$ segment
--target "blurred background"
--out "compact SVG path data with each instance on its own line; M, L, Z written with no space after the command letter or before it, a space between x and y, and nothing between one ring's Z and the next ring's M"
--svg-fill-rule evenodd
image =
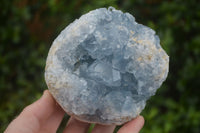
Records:
M145 126L140 133L200 133L200 42L200 0L109 0L39 0L1 0L0 5L0 132L3 132L9 122L19 114L23 108L40 97L42 93L47 87L44 80L44 71L47 54L52 42L64 27L83 14L91 10L102 7L107 7L112 6L125 12L128 12L135 16L137 22L141 23L150 27L156 31L160 38L162 46L170 56L170 68L169 75L167 79L154 97L149 100L145 109L142 113L146 121ZM67 120L69 116L65 116L59 131L60 133L64 124Z

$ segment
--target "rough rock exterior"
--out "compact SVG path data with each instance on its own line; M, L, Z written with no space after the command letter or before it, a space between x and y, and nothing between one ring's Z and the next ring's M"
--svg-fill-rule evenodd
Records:
M55 40L49 52L48 57L46 62L45 77L46 82L51 93L64 110L69 114L82 121L105 124L122 124L134 118L144 109L146 102L156 91L161 85L166 78L168 73L168 68L169 58L165 51L161 48L159 38L152 29L137 23L132 15L128 13L124 13L111 7L107 9L102 8L91 11L78 19L65 28Z

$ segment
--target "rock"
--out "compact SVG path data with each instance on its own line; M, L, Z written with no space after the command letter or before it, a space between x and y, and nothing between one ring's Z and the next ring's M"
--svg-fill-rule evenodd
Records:
M107 8L102 8L91 11L78 19L65 28L55 40L50 49L46 62L45 77L46 82L51 93L56 100L65 111L69 114L80 120L88 122L104 124L113 124L120 125L136 117L144 109L146 102L156 91L161 85L166 78L168 73L169 57L160 45L159 37L155 35L155 31L141 24L137 23L132 15L128 13L124 13L111 7Z

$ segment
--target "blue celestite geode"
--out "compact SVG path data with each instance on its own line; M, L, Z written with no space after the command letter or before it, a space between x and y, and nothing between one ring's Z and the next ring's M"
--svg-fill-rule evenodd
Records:
M111 7L107 9L102 8L91 11L78 19L65 28L55 40L49 52L48 57L46 62L45 77L46 82L51 93L56 100L65 111L76 118L83 121L104 124L122 124L134 118L144 109L146 102L156 91L161 85L166 78L168 73L168 68L169 58L165 51L161 48L159 38L152 29L137 23L132 15L128 13L124 13Z

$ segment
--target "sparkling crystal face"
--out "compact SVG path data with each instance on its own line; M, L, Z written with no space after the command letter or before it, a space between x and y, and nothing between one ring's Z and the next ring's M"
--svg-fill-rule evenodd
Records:
M46 64L45 77L49 90L57 101L66 112L80 120L90 122L105 124L121 124L134 118L144 109L146 102L156 91L167 77L169 58L165 52L161 47L159 38L152 29L137 23L132 15L120 11L110 7L109 9L101 8L90 12L84 15L79 19L75 21L65 28L55 40L49 52Z

